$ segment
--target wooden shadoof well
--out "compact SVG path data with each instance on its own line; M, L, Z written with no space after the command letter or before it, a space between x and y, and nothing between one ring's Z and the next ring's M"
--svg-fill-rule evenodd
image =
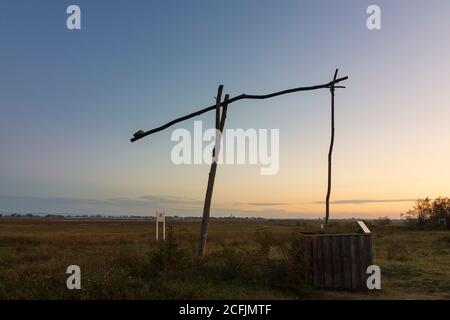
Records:
M348 76L338 78L338 69L336 69L334 75L333 80L324 84L302 87L293 88L262 95L243 94L233 97L226 95L222 102L223 85L219 85L215 104L175 119L163 125L147 131L140 130L134 133L131 142L135 142L148 136L164 130L178 123L200 115L210 111L215 111L216 115L215 119L216 137L216 142L212 154L212 163L210 169L203 210L203 214L199 242L199 248L198 253L199 257L205 256L206 250L206 244L208 232L213 191L218 162L217 161L221 146L221 136L224 128L228 107L233 103L242 100L262 100L296 92L302 92L325 89L329 89L331 94L331 118L332 132L328 157L328 180L326 202L325 231L329 218L330 208L329 203L331 192L331 164L334 141L334 109L335 89L340 89L346 87L338 84L348 79Z
M299 246L300 257L305 280L307 283L316 287L329 288L360 289L367 288L366 282L368 276L366 272L368 266L372 265L372 235L363 222L358 221L363 233L330 234L316 233L300 233Z
M200 115L210 111L215 111L216 144L212 153L212 160L205 197L199 241L199 248L198 253L199 257L205 257L214 183L217 169L217 159L221 146L221 136L224 128L228 107L233 103L243 100L262 100L296 92L310 91L324 89L329 89L331 94L331 136L328 157L328 170L327 189L325 205L325 222L322 234L301 234L300 239L300 250L305 278L308 283L318 287L329 287L353 289L358 288L366 288L367 267L372 264L372 236L363 222L358 222L364 233L338 234L331 234L326 232L330 214L330 208L332 165L332 156L334 144L335 130L335 89L346 88L338 83L348 80L347 76L339 78L337 68L332 81L324 84L288 89L267 94L259 95L242 94L234 97L227 96L222 100L223 85L219 85L215 104L175 119L163 125L147 131L140 130L133 134L130 142L134 142L148 136L164 130L176 124Z

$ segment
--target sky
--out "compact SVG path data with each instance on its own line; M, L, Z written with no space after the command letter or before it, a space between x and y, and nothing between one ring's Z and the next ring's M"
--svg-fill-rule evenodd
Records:
M243 93L262 94L299 86L329 83L337 67L341 76L347 75L346 88L336 91L336 133L334 149L331 218L391 216L397 218L412 206L414 198L449 196L450 186L450 89L449 33L450 29L450 2L446 0L418 1L289 1L246 0L214 1L201 0L183 1L73 1L53 0L39 1L0 1L0 212L129 215L154 215L156 210L165 210L168 215L201 216L209 165L175 165L171 160L172 130L182 128L193 131L194 120L202 121L204 128L214 126L214 113L210 112L134 143L129 141L134 131L154 128L174 118L213 104L218 85L223 83L225 92L233 96ZM211 216L252 216L282 218L314 218L323 216L327 176L327 157L330 135L330 93L326 90L292 94L263 101L241 101L229 106L226 128L279 129L279 171L276 175L261 176L258 165L218 165ZM76 3L81 9L81 30L68 30L66 7ZM376 3L381 9L381 30L368 30L366 7Z

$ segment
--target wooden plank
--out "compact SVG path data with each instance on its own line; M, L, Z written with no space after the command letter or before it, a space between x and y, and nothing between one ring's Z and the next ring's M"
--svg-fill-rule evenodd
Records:
M356 288L360 287L360 283L359 264L359 236L351 236L350 238L351 254L351 271L352 285L352 289L356 289Z
M366 243L368 241L368 237L362 236L359 238L360 242L360 276L361 288L366 288L366 283L367 277L366 272L368 265L368 255Z
M332 287L333 285L333 262L331 248L331 237L324 237L323 239L322 237L323 250L323 254L324 276L324 286L327 287Z
M347 236L360 235L364 235L366 234L356 233L338 233L334 234L335 233L331 234L305 234L305 236L310 237L314 236L315 237L328 237L332 235L333 236Z
M368 236L367 245L367 251L369 255L368 260L369 265L372 265L373 263L373 251L372 240L372 236Z
M365 238L365 244L364 244L366 255L367 253L366 262L365 277L365 288L367 288L366 281L367 281L367 277L368 275L366 274L367 266L372 265L373 263L372 256L373 258L372 245L372 236L370 235L366 237Z
M315 240L317 243L317 248L318 264L317 269L319 285L321 287L325 286L324 285L324 268L323 249L323 245L321 239L322 238L315 238Z
M366 234L370 234L371 232L368 228L363 221L357 221L357 223L365 235Z
M341 242L339 237L332 236L332 242L331 240L332 248L333 270L333 287L338 288L342 287L343 283L342 264L342 259Z
M327 263L326 258L327 260L326 251L326 239L329 237L322 237L324 238L319 238L321 250L322 258L321 256L322 264L322 284L325 288L326 284L326 269Z
M319 261L317 243L317 238L313 237L312 239L311 237L312 245L313 263L313 267L312 271L313 275L313 284L314 286L318 286L320 285L319 276Z
M300 239L300 246L299 251L300 249L301 264L300 266L301 270L300 270L304 277L306 283L311 284L312 284L309 280L309 276L310 272L308 254L310 253L310 249L309 251L308 248L307 244L309 240L307 237L301 236Z
M307 261L308 275L307 279L308 283L313 284L313 254L312 239L308 237L306 242L307 254Z
M349 236L341 237L342 249L342 261L343 283L343 287L347 289L351 289L351 259L350 242L350 238Z

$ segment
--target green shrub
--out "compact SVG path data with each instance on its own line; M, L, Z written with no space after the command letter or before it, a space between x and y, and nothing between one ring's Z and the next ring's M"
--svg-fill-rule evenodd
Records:
M424 199L418 199L415 204L413 208L406 213L402 214L402 218L405 218L407 222L411 224L419 227L422 229L426 227L437 228L445 228L450 230L450 199L445 197L439 197L433 200L428 197Z

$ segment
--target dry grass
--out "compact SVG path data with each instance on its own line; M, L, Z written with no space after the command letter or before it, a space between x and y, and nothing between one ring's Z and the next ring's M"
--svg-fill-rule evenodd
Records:
M0 299L7 299L316 299L381 299L385 298L404 299L414 298L425 299L450 299L450 233L446 231L413 231L398 225L384 225L372 226L374 233L374 262L380 266L382 271L382 290L377 292L361 292L315 290L301 283L291 247L293 236L301 230L319 229L316 222L268 220L213 220L210 227L207 258L201 261L195 258L199 223L175 221L168 223L172 228L171 240L162 245L157 245L154 240L154 223L150 221L82 220L77 221L38 219L18 219L0 218ZM82 272L82 291L69 291L66 287L66 267L73 264L80 265ZM355 225L336 221L332 226L335 232L349 231Z

